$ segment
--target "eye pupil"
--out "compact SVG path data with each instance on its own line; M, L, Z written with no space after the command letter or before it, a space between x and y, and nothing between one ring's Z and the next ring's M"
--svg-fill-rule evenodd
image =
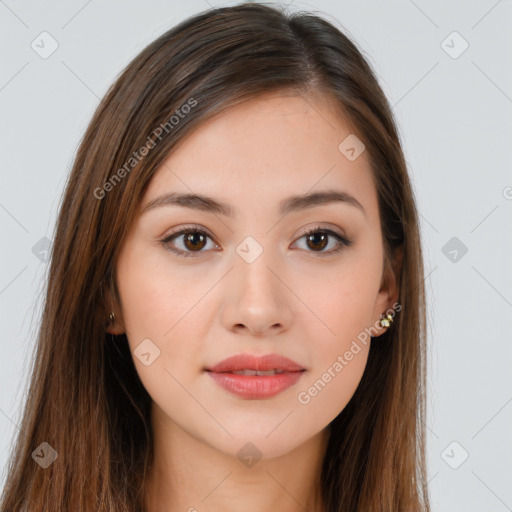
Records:
M185 237L185 245L189 250L192 249L202 249L204 246L205 241L205 237L200 233L194 232L190 232L192 233L188 233ZM197 246L194 241L196 236L203 240L199 243L204 245ZM192 244L191 246L188 244Z
M322 232L319 232L308 235L307 240L308 238L308 246L310 241L313 241L313 243L318 243L317 237L319 237L323 239L320 249L324 249L326 245L327 241L327 237L326 235L321 233Z

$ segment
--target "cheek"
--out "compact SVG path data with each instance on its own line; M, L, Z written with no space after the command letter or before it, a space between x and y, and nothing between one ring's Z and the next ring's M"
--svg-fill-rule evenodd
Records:
M366 365L370 345L363 345L336 355L330 363L311 375L297 392L297 402L304 426L309 430L315 430L318 425L327 425L343 411L353 396L362 378ZM350 353L350 360L345 356Z
M179 330L183 322L187 323L187 316L194 306L207 291L206 286L196 279L191 279L189 274L169 265L169 257L164 250L143 250L135 247L127 250L119 259L117 272L118 276L118 283L126 329L129 336L136 338L141 336L146 337L153 337L165 346L165 341L173 336L174 331Z
M305 327L311 329L309 337L318 349L318 354L323 356L323 364L329 362L325 357L331 358L333 353L346 350L350 344L351 340L355 338L373 323L373 310L379 287L380 268L376 265L375 260L366 262L364 256L355 253L351 258L344 261L342 265L325 270L323 276L318 272L313 276L301 278L301 292L305 302L316 319L312 322L306 322Z
M142 381L149 393L171 387L177 384L171 375L181 382L190 378L190 374L196 368L200 371L201 341L207 336L201 332L202 325L208 325L204 318L200 321L198 316L202 311L200 305L201 298L206 295L211 284L193 278L192 270L183 272L171 267L168 256L164 250L152 252L133 247L121 254L117 265L118 284L127 337L136 368ZM144 353L150 353L149 359L152 363L146 366L138 356L144 346Z
M312 364L309 374L297 392L297 400L309 413L310 417L322 418L327 424L342 411L350 400L359 384L366 367L370 346L370 336L363 330L370 326L371 300L369 300L368 290L360 286L352 286L349 279L344 285L331 286L325 294L321 308L322 319L327 327L320 332L316 323L316 330L310 327L309 337L312 348Z
M313 416L324 417L324 421L330 421L346 406L356 389L365 370L371 342L369 334L364 331L372 325L372 315L374 303L378 289L378 275L379 269L374 260L370 264L358 256L357 261L341 266L335 271L330 269L327 280L321 281L316 280L316 285L307 279L303 283L303 289L307 296L305 303L314 305L311 309L319 321L306 322L302 325L308 332L307 338L313 349L311 371L297 392L297 401L308 409Z
M201 338L195 334L193 328L197 329L197 317L194 326L192 302L198 302L193 288L199 286L194 281L187 280L178 272L169 273L170 265L165 266L165 255L148 256L148 252L132 248L122 253L119 259L117 268L118 284L126 333L131 354L137 373L144 387L155 403L168 412L178 408L181 414L187 415L187 410L194 406L182 386L189 387L190 373L200 363L197 355L200 350L198 342Z

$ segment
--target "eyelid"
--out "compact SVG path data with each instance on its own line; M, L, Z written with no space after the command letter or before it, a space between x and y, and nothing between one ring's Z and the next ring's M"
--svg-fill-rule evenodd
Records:
M213 241L215 238L208 229L202 226L193 224L187 225L188 224L180 226L166 233L161 239L162 242L166 240L173 235L187 230L194 231L198 231L206 233ZM320 230L333 231L339 236L348 240L348 237L342 232L335 231L341 229L333 225L328 224L315 224L302 228L300 232L299 236L303 236L307 234L311 231Z
M198 231L203 232L209 236L213 240L215 239L208 229L204 228L203 226L192 224L189 225L185 224L178 227L168 232L163 236L161 240L164 241L168 239L175 234L181 234L185 231Z
M303 236L307 234L312 231L321 231L332 232L336 234L336 235L340 237L348 240L348 238L340 228L334 225L327 223L322 223L318 224L313 224L305 227L301 229L299 236Z

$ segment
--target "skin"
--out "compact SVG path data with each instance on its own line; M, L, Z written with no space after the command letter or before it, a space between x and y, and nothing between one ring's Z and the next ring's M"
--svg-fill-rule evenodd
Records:
M151 414L156 461L146 482L148 511L257 511L277 509L286 512L322 509L319 491L320 470L330 432L329 423L344 409L359 383L365 368L371 341L366 344L307 405L298 402L298 393L308 389L351 345L359 333L376 324L383 313L398 300L397 271L385 266L377 195L366 150L354 162L347 159L337 147L352 132L327 99L280 91L251 99L215 117L188 136L156 172L141 203L141 209L156 197L169 192L202 193L228 204L236 211L233 218L174 205L157 207L139 216L129 230L116 265L121 304L111 303L117 318L111 332L126 332L132 353L148 337L161 353L148 367L134 356L135 368L153 401ZM278 352L307 368L298 384L271 398L256 400L238 398L218 386L202 369L229 356L246 352L258 355ZM291 195L328 189L345 190L360 202L366 213L347 203L329 203L280 216L277 203ZM319 241L309 245L301 229L311 227L330 228L354 242L337 253L326 254L340 244L330 235L325 249ZM183 234L165 245L160 241L173 229L191 225L204 230L210 238L187 246ZM250 264L235 251L248 235L256 239L264 252ZM251 467L244 465L236 454L248 441L258 448L262 458ZM171 245L194 254L187 258L176 255L167 248ZM375 339L386 330L380 327Z

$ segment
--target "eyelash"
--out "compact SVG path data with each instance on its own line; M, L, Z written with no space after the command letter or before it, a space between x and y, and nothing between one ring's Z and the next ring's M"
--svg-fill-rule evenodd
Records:
M213 240L213 238L208 235L208 233L195 227L185 227L178 231L172 233L160 241L167 249L176 254L183 257L195 257L207 251L184 251L180 249L177 249L170 244L171 241L184 234L202 234ZM338 253L346 247L352 245L353 241L342 236L334 231L327 228L315 227L316 228L309 229L300 236L298 240L299 240L312 234L323 233L333 237L339 242L338 247L327 252L307 251L308 252L316 253L320 256L326 256Z

